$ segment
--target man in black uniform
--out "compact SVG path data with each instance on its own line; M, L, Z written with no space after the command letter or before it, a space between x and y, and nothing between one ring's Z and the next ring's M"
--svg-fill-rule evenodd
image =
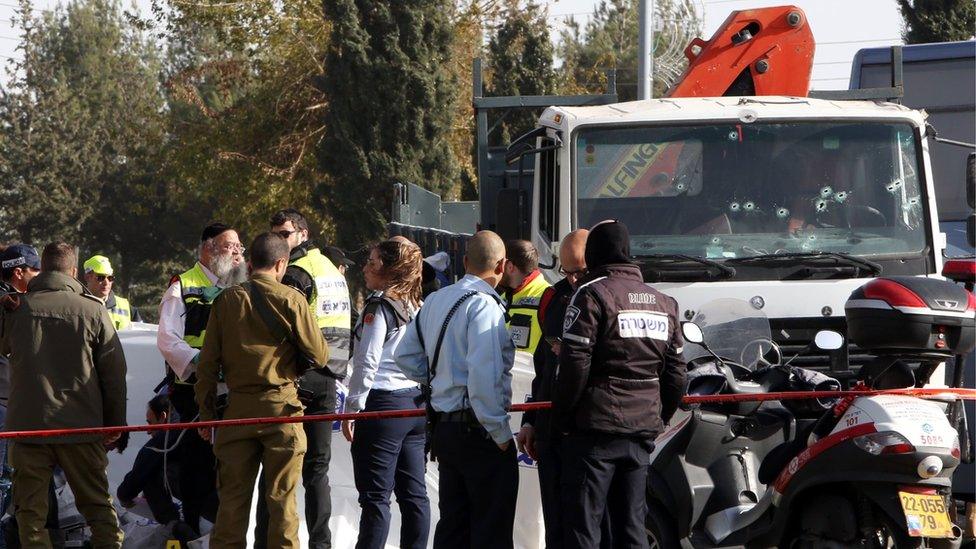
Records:
M559 271L564 278L546 290L539 303L538 316L543 338L533 354L535 373L532 383L532 401L549 401L552 397L565 312L580 280L587 273L584 255L588 229L578 229L565 236L560 244ZM524 451L536 462L539 479L541 503L545 528L545 548L556 549L562 546L562 533L560 483L561 462L559 435L552 430L550 410L543 410L524 412L521 428L516 440L520 451ZM608 521L604 521L603 535L601 547L608 549L612 547Z
M553 424L563 433L561 491L565 549L599 547L601 538L600 525L606 509L609 513L615 548L647 548L645 529L647 469L654 439L675 412L684 391L686 368L675 301L644 284L639 267L630 262L629 234L623 223L608 221L596 225L589 234L584 254L588 271L571 300L566 313L553 401Z

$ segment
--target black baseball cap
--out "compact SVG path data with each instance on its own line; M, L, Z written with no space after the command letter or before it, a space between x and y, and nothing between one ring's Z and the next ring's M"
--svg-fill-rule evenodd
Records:
M6 269L10 269L18 267L26 267L41 270L41 265L40 258L35 248L25 244L15 244L6 248L0 255L0 268Z
M355 265L355 262L347 258L345 252L340 248L333 246L324 246L323 252L330 260L336 266L342 265L351 266Z

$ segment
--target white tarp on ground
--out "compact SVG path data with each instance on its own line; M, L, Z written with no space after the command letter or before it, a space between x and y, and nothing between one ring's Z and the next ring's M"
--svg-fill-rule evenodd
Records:
M133 329L120 332L128 364L128 401L127 420L130 425L145 424L145 404L153 395L153 390L161 380L164 373L164 362L156 346L156 325L135 324ZM331 525L334 548L354 547L357 536L359 516L358 494L354 485L349 443L342 436L336 423L333 427L333 440L330 479L333 511ZM534 463L523 453L519 456L520 474L519 494L515 528L515 544L517 548L533 549L543 546L543 529L539 498L538 479ZM110 454L109 479L113 492L131 466L136 454L149 438L145 433L133 433L127 452L121 455L114 452ZM513 402L522 403L530 392L531 381L534 375L530 356L518 352L513 374ZM427 483L432 509L431 539L439 514L437 508L437 477L436 464L431 464L427 474ZM391 503L392 523L387 547L398 547L400 518L395 500ZM299 489L299 513L302 520L300 535L303 546L307 546L308 536L304 519L304 490ZM513 414L512 421L513 432L517 432L522 414ZM253 533L253 504L251 525ZM340 399L345 395L340 388Z

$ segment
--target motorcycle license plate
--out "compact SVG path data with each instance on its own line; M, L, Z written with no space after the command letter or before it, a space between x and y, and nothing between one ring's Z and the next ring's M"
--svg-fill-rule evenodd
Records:
M933 490L902 487L898 494L905 515L908 534L913 537L940 538L949 538L953 537L952 525L945 502L944 498Z

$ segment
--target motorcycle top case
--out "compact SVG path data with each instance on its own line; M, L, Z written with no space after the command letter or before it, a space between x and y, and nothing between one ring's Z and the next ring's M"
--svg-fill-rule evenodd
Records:
M949 356L973 351L976 335L976 298L959 284L933 278L892 276L875 279L854 291L845 305L849 339L863 349L877 354L896 353L908 353L923 356Z

